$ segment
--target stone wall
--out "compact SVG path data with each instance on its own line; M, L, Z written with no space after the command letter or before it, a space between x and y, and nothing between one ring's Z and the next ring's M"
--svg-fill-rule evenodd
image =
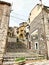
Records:
M17 42L17 38L15 37L8 37L8 42L15 42L16 43Z
M10 6L12 5L9 5L10 3L9 4L5 2L2 2L1 0L0 7L0 14L1 12L0 19L1 17L0 22L0 59L2 59L5 49L6 42L7 36L8 27L9 23L10 13Z
M38 30L38 39L36 39L36 41L32 39L32 48L33 52L41 54L46 56L47 50L46 44L45 43L45 39L42 39L41 34L44 36L44 31L43 18L42 16L44 13L44 19L45 29L45 33L47 32L46 29L47 17L47 12L43 10L43 14L42 13L41 11L40 14L36 17L35 18L30 24L30 37L34 31L37 30ZM38 42L40 44L38 46L40 47L37 49L35 49L35 42ZM47 35L45 35L45 36L46 36Z

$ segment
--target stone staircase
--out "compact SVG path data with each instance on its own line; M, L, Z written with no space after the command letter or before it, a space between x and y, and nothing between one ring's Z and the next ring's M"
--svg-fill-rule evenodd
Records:
M24 57L27 59L25 60L32 60L43 59L44 57L45 56L34 53L26 47L26 45L21 41L15 43L13 42L8 42L6 45L6 54L5 52L3 59L4 57L3 61L3 65L10 65L8 64L13 65L15 62L15 58Z
M9 65L10 64L11 65L16 63L15 60L15 58L24 57L27 59L25 60L36 60L41 59L39 60L44 59L44 56L43 55L39 55L34 53L30 54L31 53L9 53L7 52L4 56L4 60L3 65Z
M6 45L6 52L28 52L28 50L25 44L20 41L18 42L14 43L16 42L8 42Z

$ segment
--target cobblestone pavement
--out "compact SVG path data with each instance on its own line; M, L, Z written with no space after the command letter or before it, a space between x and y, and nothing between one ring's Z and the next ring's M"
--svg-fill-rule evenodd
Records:
M24 65L49 65L49 60L44 60L40 61L36 61L28 62Z

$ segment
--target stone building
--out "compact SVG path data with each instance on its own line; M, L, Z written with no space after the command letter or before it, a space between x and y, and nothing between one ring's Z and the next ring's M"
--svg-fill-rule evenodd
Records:
M18 27L9 27L8 30L8 37L17 37L17 31Z
M17 37L17 31L18 27L14 26L14 36Z
M7 33L8 29L9 21L11 9L11 4L3 1L0 1L0 60L4 57L3 56L5 49L6 41L7 37ZM2 62L0 62L0 63L1 63Z
M13 27L9 27L8 30L8 35L7 33L8 37L13 37L14 35L14 28Z
M19 27L10 27L8 28L7 37L7 44L11 45L9 44L15 42L16 44L17 38L17 28Z
M47 56L47 52L49 57L49 7L48 6L44 6L43 4L43 6L39 4L37 4L31 11L29 17L30 30L29 34L30 32L31 44L31 48L33 51L34 52L42 55Z
M27 22L23 22L18 25L22 26L26 26L27 24Z
M20 23L20 25L18 29L18 33L19 39L21 39L25 40L26 37L25 36L26 33L25 28L27 26L27 22L24 22Z

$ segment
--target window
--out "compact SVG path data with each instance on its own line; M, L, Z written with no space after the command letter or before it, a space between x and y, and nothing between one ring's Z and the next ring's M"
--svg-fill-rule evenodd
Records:
M38 49L38 46L36 42L36 49Z
M29 21L30 24L30 18L28 19Z
M19 31L17 31L17 34L19 34Z
M23 30L20 31L23 32Z
M35 48L36 50L39 49L39 45L38 42L35 42Z
M20 38L23 38L23 34L20 34Z
M30 25L28 25L27 28L28 29L30 30Z

